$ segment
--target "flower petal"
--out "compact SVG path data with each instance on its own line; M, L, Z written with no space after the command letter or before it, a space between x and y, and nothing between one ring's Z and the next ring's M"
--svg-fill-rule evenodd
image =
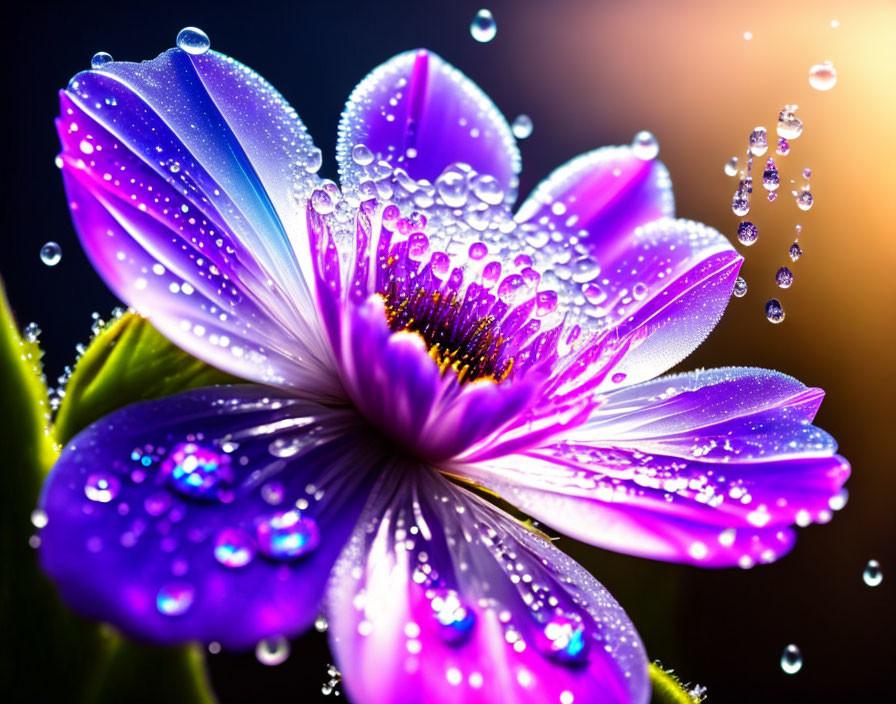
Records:
M284 100L256 74L229 58L212 52L197 57L176 48L142 64L117 62L77 75L61 95L61 116L58 121L63 171L74 222L90 259L117 294L147 315L164 334L199 358L243 377L287 386L322 385L329 354L318 327L313 296L294 250L307 250L304 208L295 203L317 180L302 167L302 157L314 149L304 127Z
M358 703L394 704L437 701L446 703L597 702L647 702L650 690L645 652L630 620L608 592L577 564L505 514L424 466L398 467L377 486L354 535L334 568L326 599L331 644L349 698Z
M391 169L402 168L411 179L434 181L449 165L459 162L469 165L476 171L496 178L503 188L506 203L514 201L521 162L516 142L505 119L492 102L477 86L459 71L431 51L417 50L397 55L371 72L352 92L340 121L337 154L343 187L355 189L363 179L377 177L381 161L386 162L386 174ZM373 154L373 159L353 160L352 149L362 144Z
M49 519L41 534L41 560L44 570L55 580L68 604L86 616L109 621L135 637L162 643L215 640L230 648L249 647L264 637L295 634L308 626L318 613L318 603L331 567L359 516L381 457L351 429L354 415L285 396L282 392L258 386L209 387L156 401L132 405L95 423L69 443L48 478L40 502Z
M784 375L757 369L727 369L669 377L611 394L587 423L571 431L563 442L484 464L451 470L480 482L543 522L586 542L641 556L708 566L750 565L776 560L792 546L792 526L827 521L843 501L840 491L849 474L849 465L838 454L832 437L810 424L822 394Z

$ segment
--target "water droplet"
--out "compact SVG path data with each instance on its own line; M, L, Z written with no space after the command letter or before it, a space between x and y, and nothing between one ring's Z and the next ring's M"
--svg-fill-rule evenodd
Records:
M504 191L500 182L492 176L483 174L477 176L473 179L471 184L472 190L475 196L482 201L490 205L496 205L502 203L504 196Z
M497 25L491 12L486 9L480 9L475 16L471 24L470 29L471 36L477 41L483 43L489 42L495 38L497 31Z
M635 136L631 146L633 154L639 159L647 161L656 158L659 152L659 143L655 136L649 131L640 131Z
M532 135L534 125L532 120L527 114L521 114L515 118L511 126L512 132L517 139L525 139Z
M195 589L191 583L178 581L167 583L161 587L157 594L156 601L157 610L164 615L171 616L181 615L187 612L192 605L195 597Z
M120 482L118 478L112 475L100 472L89 475L85 483L84 490L86 497L92 501L103 503L107 503L113 500L118 495L120 488Z
M162 463L161 468L162 475L168 477L169 482L174 489L182 494L196 498L215 498L219 490L233 481L230 455L193 442L177 444Z
M829 90L835 86L837 79L837 74L832 62L826 61L821 64L817 64L812 66L809 71L809 82L812 87L820 91L825 91Z
M752 222L744 221L738 224L737 237L740 243L746 246L751 246L758 240L758 228Z
M260 492L263 499L267 504L274 506L278 505L283 502L285 495L285 488L281 482L274 480L264 484L261 488Z
M456 644L465 640L471 633L476 619L475 614L454 589L437 589L432 592L430 603L432 610L433 616L439 625L439 634L443 641L450 644Z
M792 285L794 278L792 271L787 266L781 266L777 272L775 277L777 285L781 288L788 288Z
M256 644L255 654L257 659L261 664L269 666L276 666L281 664L288 659L290 652L290 646L288 641L284 636L279 636L274 638L267 638L260 641Z
M322 215L326 215L334 212L335 208L335 204L331 196L327 191L321 189L317 189L312 193L311 200L311 206L316 212Z
M750 202L744 191L740 190L735 192L732 202L732 212L739 217L741 217L749 213L750 207Z
M797 205L801 210L806 211L812 207L813 203L813 197L810 191L806 190L802 190L798 195L796 201Z
M256 533L259 548L264 555L277 560L288 560L300 557L312 551L318 546L320 539L317 523L310 517L304 517L296 510L291 510L274 514L258 523Z
M249 534L242 530L235 528L224 528L218 534L215 541L214 556L219 563L227 567L234 568L243 567L252 561L256 553L254 542Z
M23 330L23 335L26 341L30 343L36 342L42 331L36 322L28 323Z
M315 630L319 632L326 632L328 629L328 622L325 616L321 615L318 615L314 623Z
M319 148L315 147L308 152L304 162L304 168L307 173L316 173L321 169L323 157L322 152Z
M766 304L765 308L766 312L766 316L769 321L775 324L781 323L785 318L785 312L780 302L776 299L770 299Z
M544 626L540 633L536 637L539 646L545 654L552 658L563 662L572 663L581 662L587 654L587 642L585 636L584 626L581 622L562 616L553 616Z
M368 147L362 144L357 144L352 148L351 157L354 162L359 165L364 166L371 164L374 160L374 155Z
M48 241L40 248L40 260L47 266L55 266L60 262L62 255L62 251L60 245L53 241Z
M203 31L195 27L186 27L179 32L177 36L176 43L177 47L190 54L197 55L203 54L210 49L210 39Z
M784 650L781 657L780 664L782 671L788 674L795 674L801 669L803 662L801 653L799 649L796 645L790 644Z
M739 162L738 157L734 156L724 165L724 174L730 177L734 177L738 171L738 164Z
M746 295L748 289L748 285L745 279L740 276L736 278L733 290L733 295L736 297L741 298Z
M785 156L789 154L790 150L790 146L788 140L780 136L777 141L776 154L781 156Z
M767 150L768 147L767 132L766 128L760 126L755 128L750 135L749 140L749 150L754 156L759 157L763 156Z
M48 522L48 517L46 513L43 509L37 508L31 512L30 519L33 526L39 529L44 528Z
M803 129L803 124L796 114L797 106L786 105L779 113L776 129L778 136L786 140L790 140L798 138L801 134Z
M212 641L212 642L208 644L208 650L210 654L215 655L221 653L221 647L220 643L216 641Z
M870 587L875 587L882 583L883 575L878 560L871 559L867 564L863 572L863 581Z
M799 242L794 242L791 246L789 250L789 255L792 261L796 262L802 256L803 252L798 243Z
M462 207L466 204L468 196L468 186L466 177L463 173L453 170L447 170L440 175L435 184L438 193L445 205L451 208L458 208Z
M774 160L770 158L767 161L766 167L763 173L763 187L768 191L774 191L779 188L780 182L779 173L775 164Z
M113 57L109 53L105 52L98 52L91 58L91 68L95 70L101 68L107 64L113 62Z

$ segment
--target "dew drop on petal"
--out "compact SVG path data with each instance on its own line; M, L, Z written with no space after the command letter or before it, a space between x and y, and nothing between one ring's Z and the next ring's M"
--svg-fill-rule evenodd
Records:
M587 644L584 627L582 623L560 615L551 618L543 627L536 637L536 641L541 650L551 658L567 663L580 663L587 657Z
M164 615L171 616L181 615L187 612L192 605L195 597L195 588L188 582L177 581L167 583L161 587L157 594L156 601L157 610Z
M779 300L775 299L771 299L766 303L765 310L767 319L772 323L777 324L782 322L785 318L785 312Z
M90 474L85 482L84 491L88 499L100 503L107 503L113 500L118 495L120 488L120 481L114 476L101 472Z
M357 144L352 148L351 157L354 163L362 166L366 166L370 164L374 161L374 155L368 147L362 144Z
M319 530L316 522L310 517L302 517L297 510L275 513L257 523L256 536L260 551L265 555L276 560L288 560L300 557L312 551L318 546L320 539Z
M475 612L464 602L456 591L451 589L436 589L431 592L430 604L433 617L438 624L439 635L444 642L451 644L457 644L465 640L471 634L475 621Z
M879 562L877 560L871 559L867 564L863 572L863 580L868 587L875 587L882 583L883 577Z
M817 64L812 66L809 71L809 83L815 89L821 91L825 91L829 90L835 86L837 79L837 74L832 62L826 61L821 64Z
M263 639L256 645L255 653L257 660L262 664L268 666L276 666L281 664L288 659L290 652L289 640L282 636Z
M470 29L471 36L477 41L483 43L489 42L495 38L497 31L497 26L494 18L491 12L487 9L480 9L476 14L471 24Z
M336 206L330 194L326 190L318 189L312 193L311 200L311 206L316 212L322 215L326 215L334 212Z
M230 456L215 449L191 442L177 444L163 462L161 466L162 475L166 477L173 488L179 493L196 498L214 498L219 490L233 481Z
M733 291L733 295L736 297L741 298L747 294L748 288L747 282L744 278L739 276L735 281Z
M237 568L242 567L250 563L254 557L256 552L254 542L249 534L242 530L235 528L224 528L218 534L215 540L214 555L216 560L221 564L230 568Z
M99 69L107 64L112 62L113 60L112 56L106 52L98 52L91 58L91 69Z
M787 674L796 674L801 668L803 664L802 655L799 649L796 645L790 644L784 650L781 656L780 665L783 672Z
M737 237L740 243L746 246L751 246L758 240L758 227L753 223L748 221L744 221L738 224Z
M317 173L320 169L322 165L323 159L322 151L319 148L315 147L310 149L304 161L304 168L307 173Z
M781 288L788 288L792 285L794 278L792 271L787 266L781 266L777 272L775 277L777 285Z
M177 36L176 43L177 47L190 54L197 55L203 54L210 49L210 39L203 31L195 27L186 27L179 32Z
M40 260L47 266L55 266L60 262L62 255L62 251L60 245L53 241L48 241L40 248Z
M633 154L639 159L647 161L656 158L659 152L659 143L655 136L649 131L640 131L635 136L631 146Z
M517 139L525 139L531 136L534 127L532 119L527 114L521 114L515 118L511 126L513 134Z
M730 177L734 177L738 171L738 157L733 156L729 161L725 163L724 168L724 174Z

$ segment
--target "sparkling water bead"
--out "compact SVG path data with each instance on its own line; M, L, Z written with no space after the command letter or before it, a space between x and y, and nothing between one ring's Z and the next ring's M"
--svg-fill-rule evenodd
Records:
M107 503L116 498L119 492L121 484L118 478L112 475L102 472L90 474L85 483L84 490L86 497L92 501L100 503Z
M784 650L781 656L780 665L783 672L787 674L795 674L801 669L803 662L801 653L799 649L796 645L790 644Z
M639 159L646 161L651 160L657 157L659 152L659 143L656 137L650 131L640 131L635 136L631 146L633 154Z
M878 560L871 559L867 564L863 572L863 580L866 585L870 587L875 587L882 583L883 575Z
M532 134L534 125L532 120L528 115L522 114L515 118L511 126L513 134L517 139L526 139Z
M740 243L746 246L751 246L758 240L758 229L756 225L748 221L744 221L738 224L737 237Z
M48 241L40 248L40 260L47 266L55 266L60 262L62 255L62 251L60 245L53 241Z
M829 90L835 86L837 79L837 73L831 61L826 61L821 64L817 64L812 66L809 71L809 83L815 89L821 91L825 91Z
M225 528L218 533L215 541L214 554L215 558L220 564L230 568L237 568L242 567L250 563L256 554L256 550L254 542L250 535L244 531L236 528Z
M275 560L291 560L312 552L320 544L319 528L312 517L304 517L296 510L289 511L276 513L258 522L256 530L256 537L260 551L265 555Z
M743 191L739 190L734 194L732 201L732 211L736 216L741 217L749 213L750 207L750 202L746 195Z
M460 596L454 589L437 589L432 592L430 603L433 615L438 624L439 634L443 641L450 644L456 644L465 640L471 634L475 621L475 615L471 608L463 602Z
M497 26L494 18L491 12L487 9L480 9L476 14L471 24L470 29L471 36L477 41L483 43L489 42L495 38L497 31Z
M726 176L732 177L736 176L738 171L738 158L735 156L725 163L724 168L724 172Z
M736 297L741 298L746 295L748 290L748 286L746 280L742 277L738 276L735 281L733 291L733 295Z
M782 322L785 318L785 312L779 300L775 299L771 299L766 303L765 310L767 319L772 323L777 324Z
M780 185L780 177L775 163L773 159L768 159L766 167L763 173L763 187L768 191L774 191L778 189Z
M210 49L210 39L203 31L195 27L186 27L179 32L177 36L176 43L177 47L186 52L193 55L201 55Z
M195 598L195 589L191 583L177 581L167 583L160 588L157 594L156 601L156 606L159 612L168 616L177 616L186 613L192 605Z
M791 260L795 262L802 256L803 252L798 243L799 242L794 242L791 246L789 250L789 255Z
M767 133L766 128L759 126L754 129L750 135L749 140L749 150L754 156L759 157L763 156L766 152L768 148Z
M813 203L813 197L811 192L807 190L802 190L797 196L796 201L797 205L801 210L806 211L812 207Z
M787 105L779 113L776 130L779 137L786 140L795 139L801 135L803 128L803 123L797 116L795 112L796 106Z
M538 645L544 653L553 659L568 663L580 663L587 657L587 643L584 626L581 622L562 616L553 616L544 626L536 638Z
M255 653L257 660L262 664L268 666L276 666L282 664L289 657L290 651L289 641L284 636L262 639L256 646Z
M98 52L91 58L91 69L99 69L113 61L113 57L108 52Z
M191 442L177 444L164 460L161 466L162 475L166 477L173 489L186 496L205 499L217 497L217 492L233 481L230 456L216 449Z
M781 266L777 272L775 278L777 285L781 288L788 288L792 285L794 278L792 271L787 266Z
M357 144L352 149L351 155L353 162L359 165L364 166L371 164L374 160L374 155L368 147L362 144Z
M790 147L789 143L787 139L780 136L777 141L776 154L780 156L784 156L788 155L790 151Z

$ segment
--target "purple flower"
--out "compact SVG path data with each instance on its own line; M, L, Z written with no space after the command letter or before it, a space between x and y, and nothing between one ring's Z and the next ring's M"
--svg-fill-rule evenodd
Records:
M297 634L326 612L330 641L349 696L356 702L646 702L650 692L644 648L623 610L593 577L539 536L464 487L472 482L499 494L553 529L599 546L647 557L717 567L771 562L791 549L795 525L826 521L850 470L829 435L810 424L824 394L777 372L739 367L655 378L694 350L722 315L742 261L724 237L699 223L673 219L671 186L666 168L621 146L589 152L559 169L512 215L521 160L507 123L489 99L457 70L426 50L401 54L378 68L353 91L340 124L337 155L342 189L316 175L322 158L293 109L257 74L226 56L173 49L146 63L113 62L78 75L61 94L62 171L75 225L92 263L116 293L185 351L256 384L207 388L125 408L92 425L65 448L43 491L42 563L72 607L160 644L196 639L244 649L269 636Z

